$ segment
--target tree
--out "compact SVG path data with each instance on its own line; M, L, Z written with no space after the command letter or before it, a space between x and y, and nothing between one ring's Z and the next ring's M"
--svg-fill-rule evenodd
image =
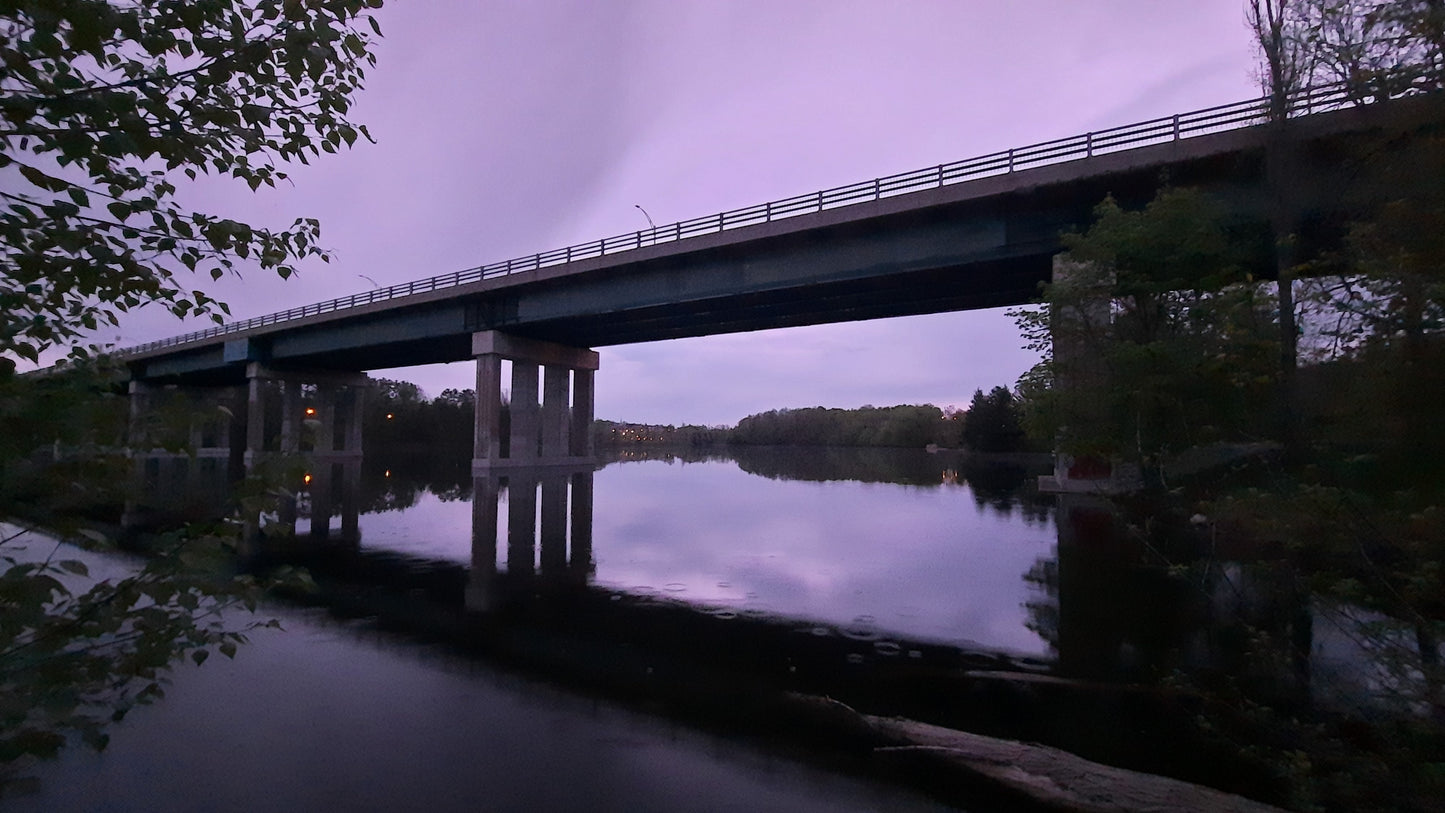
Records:
M1024 435L1019 418L1018 405L1011 392L1006 387L996 386L986 396L980 388L973 396L965 418L962 437L964 445L970 450L980 452L1013 452L1022 450Z
M1231 224L1211 198L1192 190L1164 190L1141 211L1126 211L1109 199L1096 208L1094 223L1084 232L1065 235L1064 273L1044 289L1044 309L1015 312L1027 340L1045 358L1020 381L1027 427L1036 440L1070 454L1101 456L1156 469L1164 458L1191 446L1248 436L1257 430L1259 404L1268 404L1273 373L1270 304L1245 270L1262 237L1245 225Z
M15 357L36 361L51 346L70 344L72 355L86 355L98 349L83 338L102 324L117 324L121 313L156 302L178 314L222 318L227 308L177 277L181 268L218 278L245 263L289 277L298 260L328 257L317 241L321 227L314 219L299 219L286 230L259 227L185 208L176 198L176 177L209 174L237 179L254 190L287 178L277 164L331 152L368 134L347 115L372 57L363 24L380 33L366 9L380 6L380 0L283 0L192 2L160 0L121 4L100 0L4 3L0 13L0 163L5 183L0 196L0 366L13 369Z
M0 518L11 524L0 527L0 764L26 755L52 755L72 733L103 747L105 723L161 692L163 670L186 653L198 664L214 650L230 656L244 633L218 615L233 604L255 605L257 581L217 572L218 556L235 543L234 525L194 529L162 538L147 565L125 577L91 580L82 561L57 559L54 545L28 533L39 526L90 547L109 541L81 520L100 503L120 498L127 468L113 390L117 372L89 336L135 308L158 302L179 316L223 317L227 307L184 282L183 270L214 279L248 266L288 277L305 259L326 259L316 220L300 219L284 230L255 226L187 208L176 199L180 184L204 174L233 178L255 190L287 178L280 164L333 152L368 134L347 117L380 30L369 13L381 0L32 0L0 3L0 426ZM19 377L16 364L66 346L72 363L58 374ZM238 511L253 514L266 505L273 480L248 480ZM75 417L90 409L113 420L79 422Z

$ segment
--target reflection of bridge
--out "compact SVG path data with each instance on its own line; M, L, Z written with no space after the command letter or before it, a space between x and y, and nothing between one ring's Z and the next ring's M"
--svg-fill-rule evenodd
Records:
M800 325L1024 304L1050 276L1061 232L1085 224L1093 207L1110 193L1127 205L1147 201L1163 183L1200 186L1219 194L1241 218L1264 222L1268 198L1264 176L1262 102L1251 101L1078 136L688 221L329 301L134 348L124 353L138 395L158 384L248 388L233 399L246 430L237 439L249 453L294 443L301 386L358 390L364 370L475 359L478 372L474 466L480 470L506 465L575 464L589 459L595 355L588 347ZM1414 128L1439 118L1439 99L1425 95L1353 107L1343 88L1324 88L1300 96L1290 128L1300 147L1299 176L1291 179L1305 212L1301 240L1329 243L1349 210L1341 190L1349 180L1339 158L1341 144L1362 134ZM280 443L268 441L265 419L268 379L281 388ZM501 431L503 363L511 365L510 428Z

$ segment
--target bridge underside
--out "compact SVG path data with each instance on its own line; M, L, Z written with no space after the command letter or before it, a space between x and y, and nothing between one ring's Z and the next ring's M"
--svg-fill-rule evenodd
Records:
M1165 186L1198 186L1219 199L1243 227L1259 234L1256 275L1267 276L1272 266L1263 165L1264 128L1250 128L1175 141L971 181L649 246L640 235L635 249L308 317L127 358L134 379L160 383L214 385L244 382L247 365L353 372L474 359L473 334L490 331L579 349L744 331L1016 305L1034 301L1062 246L1060 234L1087 225L1094 207L1108 195L1127 207L1141 206ZM1360 138L1376 146L1439 125L1441 104L1427 98L1382 119L1358 108L1301 119L1294 193L1305 210L1300 253L1335 242L1361 203L1343 190L1367 187L1349 156L1361 154Z

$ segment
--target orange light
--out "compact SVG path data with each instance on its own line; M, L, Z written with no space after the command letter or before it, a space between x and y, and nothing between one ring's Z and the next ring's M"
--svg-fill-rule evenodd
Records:
M386 419L391 421L394 417L394 413L387 413L386 415Z
M388 478L390 477L391 473L389 469L385 471L384 476Z
M311 407L307 407L304 413L308 416L312 416L316 414L316 409Z
M308 473L303 476L303 482L309 485L312 481L312 475Z

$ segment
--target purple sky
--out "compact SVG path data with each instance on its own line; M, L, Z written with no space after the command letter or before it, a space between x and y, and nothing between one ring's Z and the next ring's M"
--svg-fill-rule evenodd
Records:
M1241 2L1230 0L899 0L887 3L840 0L565 0L488 2L391 3L377 15L386 34L355 113L378 141L291 171L295 186L260 193L212 179L182 193L186 203L249 221L282 226L298 216L318 216L335 259L286 282L259 273L202 287L228 301L239 319L372 288L442 273L646 227L639 203L658 225L1006 148L1245 98L1257 93ZM663 423L727 423L769 408L907 403L966 404L974 389L1011 384L1033 362L1003 311L980 311L601 348L597 417ZM117 341L129 345L204 327L147 309L125 323ZM417 382L431 395L473 383L470 363L373 373Z

